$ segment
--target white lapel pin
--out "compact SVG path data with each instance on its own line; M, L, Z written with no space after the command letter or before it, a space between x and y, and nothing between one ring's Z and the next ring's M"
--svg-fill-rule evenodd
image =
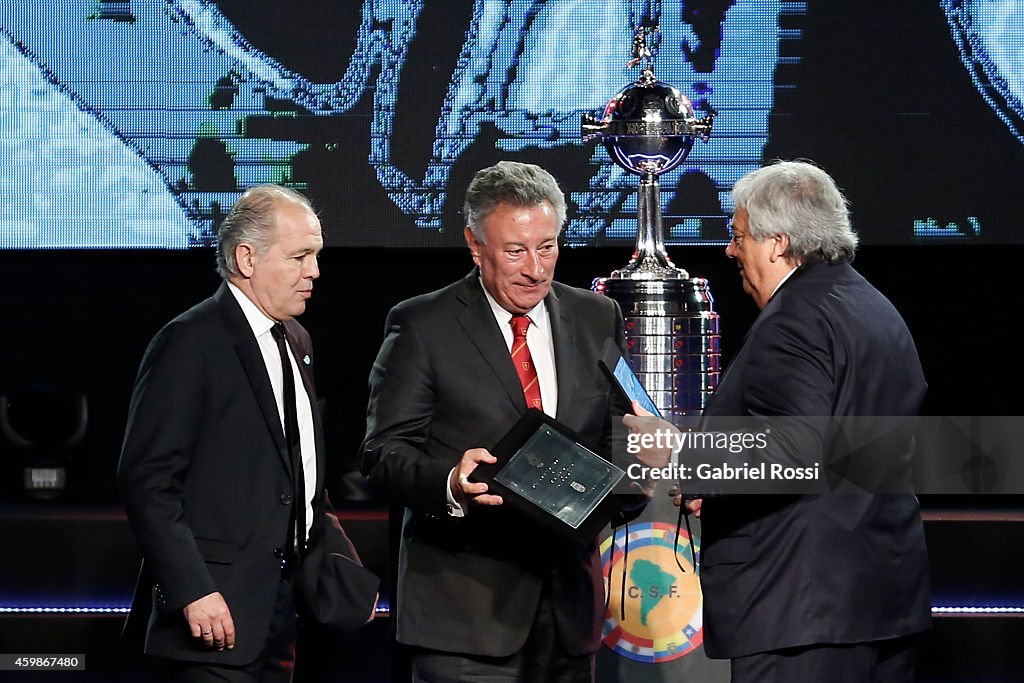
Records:
M308 354L303 356L303 363L308 366L311 362L310 356Z

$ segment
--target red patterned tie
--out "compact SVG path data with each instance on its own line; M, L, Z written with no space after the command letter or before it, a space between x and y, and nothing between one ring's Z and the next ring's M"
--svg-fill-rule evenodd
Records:
M511 321L513 329L513 339L511 355L518 375L522 384L527 407L543 410L538 375L526 339L527 331L531 322L529 316L512 316Z

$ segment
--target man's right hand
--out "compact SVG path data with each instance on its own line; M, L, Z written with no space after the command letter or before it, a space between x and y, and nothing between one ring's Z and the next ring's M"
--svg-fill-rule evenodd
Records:
M497 462L496 458L483 448L476 448L465 451L457 467L453 469L449 483L453 495L457 501L480 505L500 505L504 502L501 496L487 493L488 487L486 483L480 482L475 483L468 480L468 476L472 473L481 462L491 464Z
M183 611L193 638L201 639L206 646L218 650L233 649L235 642L235 628L230 611L221 593L214 592L200 598L185 606Z
M678 485L676 485L669 489L668 494L673 500L674 505L677 507L685 505L686 514L693 514L696 518L701 518L702 498L684 498L682 495Z

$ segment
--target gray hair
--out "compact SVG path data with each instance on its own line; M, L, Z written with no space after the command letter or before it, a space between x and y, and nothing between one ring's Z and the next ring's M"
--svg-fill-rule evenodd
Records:
M277 207L283 202L291 202L303 207L315 214L309 200L303 195L289 188L272 184L264 184L250 188L236 201L218 229L218 240L216 257L217 271L224 280L240 274L235 257L236 248L241 244L247 243L252 245L258 255L266 252L275 237L276 229L275 216Z
M816 261L834 263L852 260L859 240L851 226L848 203L832 178L824 171L809 161L777 161L772 164L747 174L735 184L732 193L736 209L743 209L749 215L749 232L754 239L760 241L778 233L789 237L789 246L785 255L801 263Z
M533 206L548 200L554 210L560 232L565 222L566 206L564 195L554 177L547 171L536 165L510 161L502 161L476 173L467 190L463 211L467 224L477 241L486 243L482 222L503 202L517 206Z

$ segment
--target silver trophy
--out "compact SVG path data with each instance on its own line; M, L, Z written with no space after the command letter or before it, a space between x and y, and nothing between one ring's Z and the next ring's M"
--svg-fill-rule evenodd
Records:
M600 120L586 113L581 122L584 141L601 140L614 162L627 171L640 176L637 243L629 264L594 282L593 289L615 299L623 310L631 366L665 417L681 424L687 417L699 415L718 382L720 365L719 321L706 278L692 278L687 271L674 265L664 248L659 176L678 167L687 157L697 137L706 142L710 137L714 116L698 119L691 102L674 87L655 79L652 53L647 41L658 28L640 27L633 38L631 67L643 64L640 77L614 95L608 103Z

